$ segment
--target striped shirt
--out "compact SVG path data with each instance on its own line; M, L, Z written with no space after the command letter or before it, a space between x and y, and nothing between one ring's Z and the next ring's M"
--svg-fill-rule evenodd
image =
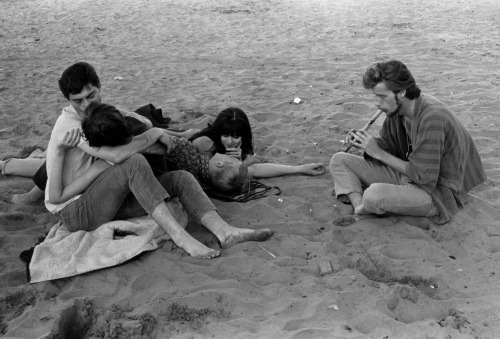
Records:
M458 212L458 208L463 207L463 196L473 188L486 180L486 175L480 158L471 136L453 113L445 104L430 96L421 95L415 101L415 115L412 120L408 138L402 116L398 115L385 119L378 140L381 147L389 153L407 162L405 171L413 183L430 194L439 212L433 221L440 224L450 221L452 216Z

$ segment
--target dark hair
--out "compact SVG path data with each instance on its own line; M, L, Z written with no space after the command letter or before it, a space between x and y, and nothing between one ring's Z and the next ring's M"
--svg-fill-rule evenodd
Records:
M113 106L101 103L90 103L85 111L85 115L81 123L81 127L85 138L91 147L116 146L127 144L132 140L132 134L125 119L119 111Z
M397 60L390 60L388 61L376 63L369 67L364 73L362 77L362 81L364 89L371 89L379 83L384 82L388 89L396 93L405 90L405 96L409 99L414 99L419 97L421 91L417 85L410 71L405 64Z
M242 151L242 159L244 160L248 154L254 154L251 128L249 120L246 114L240 108L227 108L220 112L213 123L207 125L209 126L194 135L188 140L192 141L200 137L205 136L209 138L213 141L214 145L210 151L214 153L226 154L225 148L221 141L221 136L225 135L229 135L233 137L241 137L242 143L241 147Z
M92 85L100 89L100 80L94 68L89 64L85 62L79 62L72 65L65 70L62 75L58 82L61 91L65 98L69 100L69 94L77 94L81 92L87 85Z

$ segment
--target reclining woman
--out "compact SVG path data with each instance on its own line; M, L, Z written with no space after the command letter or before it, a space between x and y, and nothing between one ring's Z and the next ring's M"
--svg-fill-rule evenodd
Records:
M300 165L286 165L270 163L255 163L256 159L253 147L253 136L251 126L248 117L241 109L232 107L225 109L218 114L214 122L202 130L195 134L189 139L198 152L211 158L217 154L227 154L239 160L243 160L248 166L248 178L266 178L293 174L312 175L310 176L320 175L325 173L325 167L320 163L311 163Z
M170 170L183 170L191 172L204 188L215 188L224 191L241 188L248 178L258 178L290 174L307 174L311 175L322 174L324 170L323 165L314 163L296 166L272 164L247 164L236 157L236 146L232 155L217 153L209 158L207 155L199 153L194 145L184 138L170 136L166 136L164 140L169 139L167 149L164 154ZM85 117L82 121L83 134L91 147L114 146L126 144L131 140L131 128L137 129L137 125L142 123L132 118L124 118L115 107L104 104L91 104L87 109Z

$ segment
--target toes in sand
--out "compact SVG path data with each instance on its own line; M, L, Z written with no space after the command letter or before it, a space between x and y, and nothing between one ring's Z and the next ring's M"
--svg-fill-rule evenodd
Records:
M217 257L220 256L220 251L206 247L204 248L206 249L191 249L191 251L187 251L190 256L195 258L204 259L212 259Z
M181 248L186 252L192 257L202 259L211 259L220 256L220 251L215 249L210 248L206 246L194 239L185 239L174 242L177 246Z

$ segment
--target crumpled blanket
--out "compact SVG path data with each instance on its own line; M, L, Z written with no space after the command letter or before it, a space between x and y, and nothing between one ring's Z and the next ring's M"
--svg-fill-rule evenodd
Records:
M34 249L29 268L32 283L68 277L124 263L143 252L158 249L158 241L169 239L165 232L148 216L127 220L111 221L90 232L82 231L70 232L62 222L58 222L51 229L43 242L37 245ZM117 237L115 233L126 236Z

